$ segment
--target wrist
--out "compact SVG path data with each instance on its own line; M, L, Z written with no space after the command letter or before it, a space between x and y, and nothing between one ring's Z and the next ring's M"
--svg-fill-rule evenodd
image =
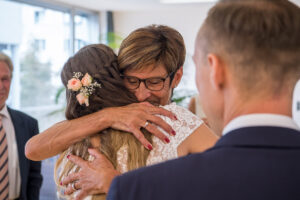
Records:
M111 112L110 110L112 109L108 108L104 108L106 109L102 109L101 111L97 112L98 130L103 130L112 126L113 122L112 123L112 118L110 112Z

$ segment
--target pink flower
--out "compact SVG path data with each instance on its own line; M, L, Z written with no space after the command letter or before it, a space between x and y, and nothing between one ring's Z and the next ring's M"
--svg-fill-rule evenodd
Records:
M79 82L81 81L75 78L73 78L69 80L67 86L67 88L72 90L74 91L78 91L82 86L81 82Z
M83 78L82 78L81 82L83 86L89 86L92 82L92 78L87 72Z
M84 95L85 94L80 93L76 95L76 98L80 105L82 105L84 102L86 106L89 106L89 97Z

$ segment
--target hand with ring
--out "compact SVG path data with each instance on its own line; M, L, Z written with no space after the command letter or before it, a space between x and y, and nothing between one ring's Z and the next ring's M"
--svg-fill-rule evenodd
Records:
M146 121L143 127L144 128L146 128L148 126L149 122L147 121Z
M71 185L72 188L75 192L77 190L75 186L75 183L77 182L72 182Z
M119 175L120 173L114 169L113 165L109 161L107 158L96 149L88 149L89 153L95 158L93 161L86 161L79 157L73 155L69 155L68 158L69 160L80 167L82 169L78 172L75 172L70 174L62 180L61 185L68 185L65 191L65 195L72 195L75 191L79 191L76 193L75 200L83 200L86 196L96 194L107 193L109 189L111 182L115 176Z

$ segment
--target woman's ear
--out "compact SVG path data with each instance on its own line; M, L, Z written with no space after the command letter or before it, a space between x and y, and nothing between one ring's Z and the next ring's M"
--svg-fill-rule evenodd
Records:
M222 89L225 82L225 67L220 57L214 54L209 54L207 57L208 62L209 66L209 78L213 88L217 90Z
M175 73L172 83L172 88L176 88L178 84L179 84L183 75L183 66L181 66Z

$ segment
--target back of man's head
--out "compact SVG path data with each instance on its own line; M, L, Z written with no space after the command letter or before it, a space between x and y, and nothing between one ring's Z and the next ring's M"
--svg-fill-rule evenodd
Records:
M223 0L216 4L210 11L197 37L197 48L204 52L204 56L209 53L213 53L221 57L229 67L240 91L246 91L250 96L254 92L275 96L283 92L286 94L292 95L293 88L296 82L300 77L300 8L286 0Z

